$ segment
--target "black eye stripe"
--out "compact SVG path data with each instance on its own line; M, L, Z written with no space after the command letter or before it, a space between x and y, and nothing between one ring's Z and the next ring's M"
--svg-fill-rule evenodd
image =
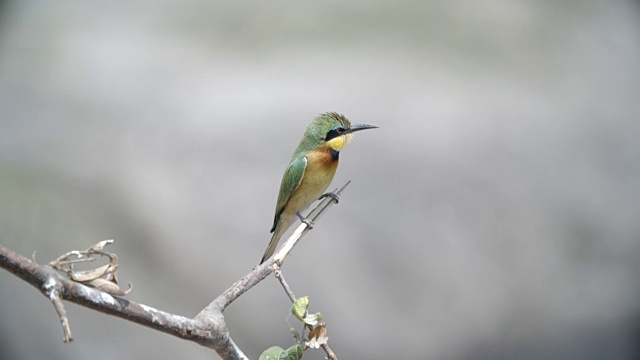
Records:
M328 141L332 139L341 135L344 130L344 129L340 127L337 127L327 132L325 139L325 141Z

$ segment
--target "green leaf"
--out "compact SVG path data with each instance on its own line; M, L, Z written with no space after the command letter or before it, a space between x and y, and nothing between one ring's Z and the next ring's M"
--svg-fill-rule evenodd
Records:
M279 360L298 360L302 358L303 354L303 348L299 345L297 344L287 349L287 351L281 354Z
M303 322L312 326L314 326L318 324L322 319L322 316L320 312L313 314L307 314L307 316L302 320Z
M308 296L304 296L299 298L297 298L292 307L292 312L295 317L304 322L304 319L306 311L309 305L309 298Z
M259 356L259 360L277 360L281 359L281 356L286 353L284 349L278 346L274 346L267 349Z
M298 360L302 358L303 354L303 348L297 344L286 350L278 346L274 346L267 349L260 355L259 360Z

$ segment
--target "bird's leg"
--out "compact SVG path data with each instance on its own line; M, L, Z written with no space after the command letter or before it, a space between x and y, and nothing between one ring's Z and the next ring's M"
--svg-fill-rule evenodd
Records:
M337 204L339 203L339 199L338 195L333 192L328 192L324 194L320 196L321 197L317 200L320 200L327 197L331 197L335 202Z
M299 212L296 212L297 217L311 229L313 228L314 224L315 223L311 220L305 217L298 211Z

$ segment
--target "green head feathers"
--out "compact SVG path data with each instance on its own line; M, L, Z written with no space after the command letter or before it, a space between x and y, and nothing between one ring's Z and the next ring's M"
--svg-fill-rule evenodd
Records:
M352 132L367 129L376 128L376 126L361 124L357 124L352 126L350 121L344 115L334 112L329 112L318 115L308 126L299 145L293 155L292 159L302 156L308 152L328 142L332 142L333 147L339 147L335 150L339 150L353 137Z

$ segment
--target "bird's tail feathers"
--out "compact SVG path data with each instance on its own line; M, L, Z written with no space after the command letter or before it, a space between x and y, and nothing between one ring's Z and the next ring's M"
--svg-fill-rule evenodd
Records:
M271 240L268 245L260 262L260 264L264 263L267 259L271 257L275 251L279 241L283 234L287 231L288 226L282 226L282 220L276 224Z

